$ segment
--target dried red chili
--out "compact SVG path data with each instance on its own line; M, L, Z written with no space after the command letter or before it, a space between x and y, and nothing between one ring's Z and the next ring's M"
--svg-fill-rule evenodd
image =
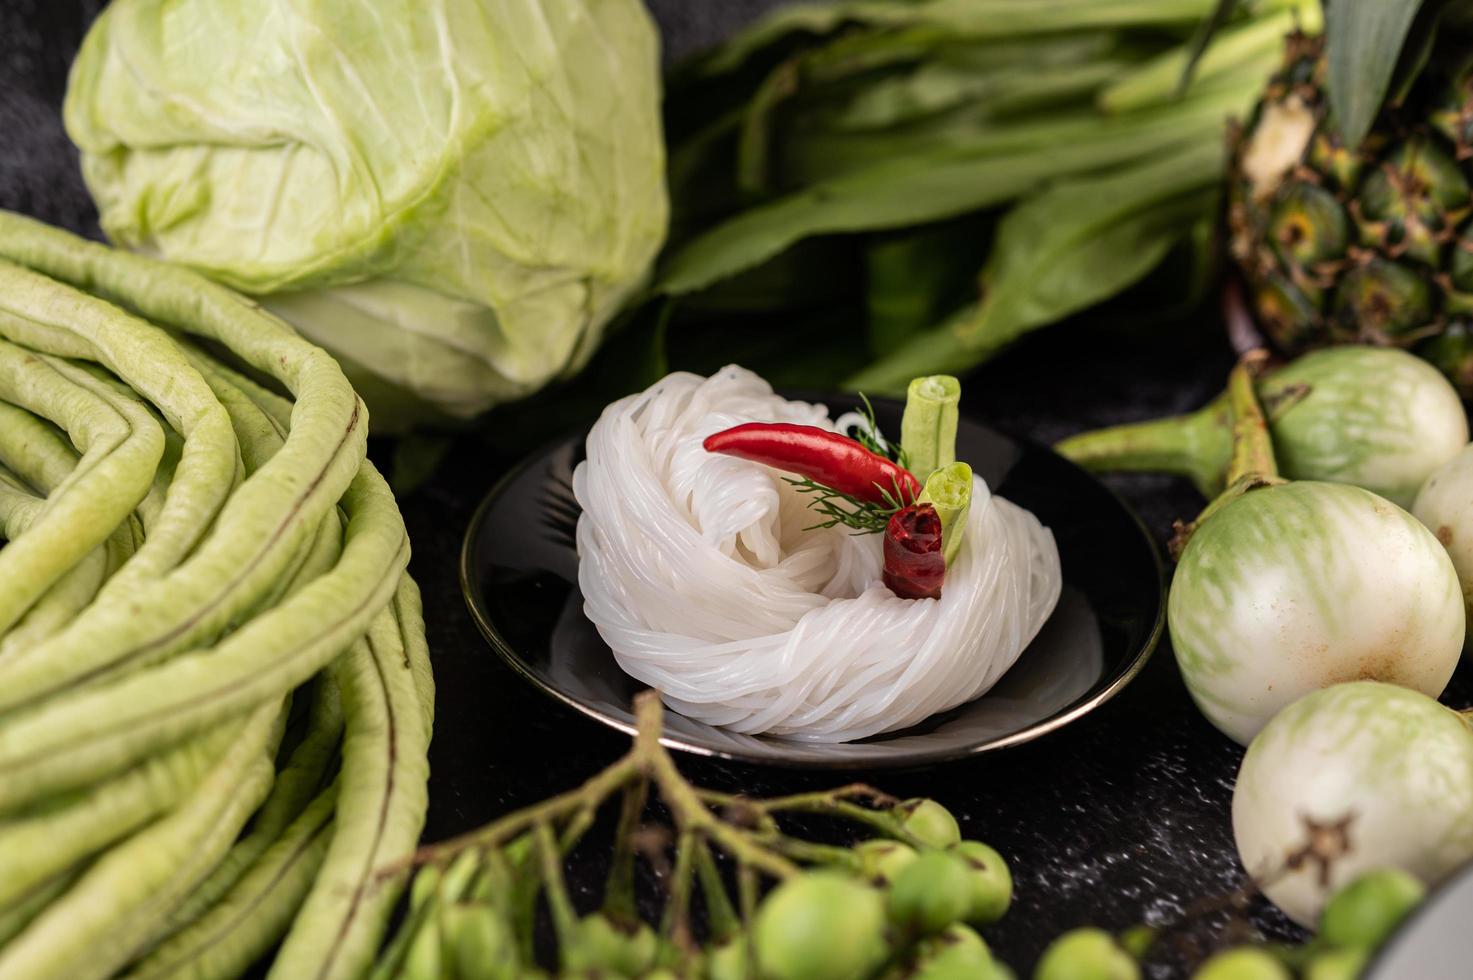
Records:
M809 425L753 422L738 425L709 436L702 444L707 451L746 459L799 475L860 501L875 504L910 504L921 494L921 485L915 476L892 461L871 451L847 436Z
M943 529L941 520L932 503L921 503L909 506L895 513L890 520L884 535L883 549L884 561L883 582L898 596L905 598L940 598L946 567L943 546Z

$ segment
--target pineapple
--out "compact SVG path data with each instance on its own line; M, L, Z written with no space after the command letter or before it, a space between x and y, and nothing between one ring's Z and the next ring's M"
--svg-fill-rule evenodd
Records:
M1473 138L1473 69L1445 70L1435 56L1400 104L1385 106L1367 138L1354 150L1348 149L1329 120L1323 38L1296 36L1289 41L1285 65L1235 139L1228 208L1232 255L1243 272L1259 325L1274 345L1287 354L1336 343L1370 343L1410 348L1445 371L1466 397L1473 394Z

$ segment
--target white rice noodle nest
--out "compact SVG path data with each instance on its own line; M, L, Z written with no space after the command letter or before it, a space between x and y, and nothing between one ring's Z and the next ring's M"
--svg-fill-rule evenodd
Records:
M1047 619L1061 594L1060 564L1053 536L1031 513L991 494L984 481L976 479L966 536L938 599L901 599L883 585L881 535L857 535L843 527L806 531L817 519L808 501L773 468L703 450L703 438L741 422L794 422L834 429L824 406L784 400L759 376L733 365L708 378L678 372L607 407L587 439L587 457L574 472L574 491L582 510L577 529L579 580L586 612L626 673L660 691L670 708L701 721L745 733L770 733L823 742L846 741L904 728L983 694L1010 668Z

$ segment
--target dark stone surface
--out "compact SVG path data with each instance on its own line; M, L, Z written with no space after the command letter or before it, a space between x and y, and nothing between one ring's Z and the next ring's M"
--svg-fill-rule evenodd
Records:
M1015 909L987 934L1000 956L1025 973L1050 936L1086 922L1119 929L1144 920L1158 925L1187 918L1186 943L1172 945L1152 975L1175 976L1200 955L1191 944L1213 947L1234 931L1222 914L1201 911L1241 886L1241 873L1232 844L1228 807L1240 750L1203 721L1187 698L1165 643L1145 672L1125 694L1068 730L1006 754L923 773L870 775L871 781L899 795L933 795L955 810L967 835L991 842L1008 857L1017 880ZM439 692L428 837L441 838L572 785L621 752L625 740L537 694L497 662L477 635L461 600L456 569L462 535L476 502L510 460L486 449L485 439L463 436L434 480L402 500L416 550L412 570L424 589ZM1083 428L1189 408L1216 391L1231 360L1216 322L1180 322L1145 339L1086 322L1046 331L980 370L967 384L969 408L994 425L1046 442ZM98 0L0 0L0 204L95 236L95 220L58 118L66 67ZM666 23L670 50L685 51L768 3L727 0L650 0ZM1162 478L1136 478L1113 483L1153 529L1164 532L1173 517L1192 513L1201 503L1183 482ZM817 787L830 779L692 761L685 769L702 782L758 794ZM1249 923L1273 938L1298 935L1276 911L1258 899L1249 906ZM596 885L587 869L576 890L586 894Z

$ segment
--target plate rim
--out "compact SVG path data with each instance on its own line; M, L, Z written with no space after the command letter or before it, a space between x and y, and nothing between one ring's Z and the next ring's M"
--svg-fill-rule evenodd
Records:
M1167 622L1167 593L1166 568L1158 546L1138 514L1114 489L1049 446L1002 430L969 415L967 420L1023 448L1041 451L1060 461L1103 490L1130 520L1147 545L1157 580L1156 616L1145 639L1123 669L1103 687L1050 716L1010 734L957 749L942 751L913 749L871 760L778 759L696 744L662 730L659 743L667 748L701 757L790 770L840 771L887 770L943 765L1022 745L1056 732L1113 699L1141 673L1159 645ZM505 489L533 464L592 428L593 422L569 430L529 452L488 488L472 515L462 539L458 577L463 600L479 633L505 664L543 694L608 727L633 737L636 726L586 703L548 683L531 670L494 625L472 585L477 576L471 561L473 546L492 506ZM845 398L840 392L816 397ZM900 402L890 398L871 398L875 401Z

